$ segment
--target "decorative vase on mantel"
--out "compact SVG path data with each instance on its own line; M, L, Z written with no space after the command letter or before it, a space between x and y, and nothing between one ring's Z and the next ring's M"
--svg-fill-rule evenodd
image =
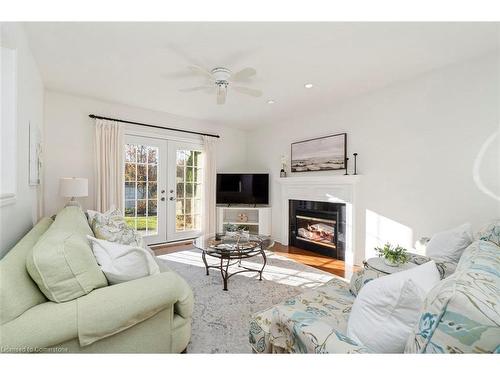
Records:
M282 155L281 158L281 163L280 178L282 178L286 177L286 166L287 160L285 155Z

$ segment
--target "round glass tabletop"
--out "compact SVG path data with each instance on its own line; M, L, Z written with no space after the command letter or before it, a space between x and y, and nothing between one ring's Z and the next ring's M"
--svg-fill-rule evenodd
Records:
M193 242L193 245L197 248L209 254L215 253L216 254L222 254L230 256L234 254L235 258L239 256L257 251L265 250L273 246L274 242L268 236L252 235L212 235L197 237Z
M369 267L378 271L389 274L409 269L417 266L416 264L407 262L398 266L391 266L385 263L384 259L380 257L374 257L368 259L365 261L368 266Z

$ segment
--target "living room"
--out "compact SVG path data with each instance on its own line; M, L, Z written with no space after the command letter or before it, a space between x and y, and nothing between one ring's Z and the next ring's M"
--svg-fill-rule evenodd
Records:
M498 353L500 349L500 67L500 24L491 18L457 22L363 22L350 19L321 22L291 22L302 18L263 20L256 16L247 22L222 22L218 15L199 21L124 18L100 23L89 15L79 23L61 11L60 18L25 18L19 13L1 22L2 80L0 274L1 310L0 345L3 356L23 361L17 353L73 354L78 353L168 353L181 362L192 354L241 354L244 361L263 361L263 353L368 354L467 353ZM240 20L229 11L226 21ZM474 365L491 361L473 359Z

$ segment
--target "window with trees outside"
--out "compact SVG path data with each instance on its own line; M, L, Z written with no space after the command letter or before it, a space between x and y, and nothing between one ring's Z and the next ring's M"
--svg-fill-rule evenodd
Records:
M125 219L128 225L140 231L145 235L156 235L158 222L157 217L158 197L157 190L157 180L159 151L158 147L132 144L126 144L125 147Z
M177 194L176 199L176 232L196 230L201 230L201 213L202 207L201 203L202 193L202 163L201 158L202 153L200 151L184 150L177 150L176 155L176 190Z

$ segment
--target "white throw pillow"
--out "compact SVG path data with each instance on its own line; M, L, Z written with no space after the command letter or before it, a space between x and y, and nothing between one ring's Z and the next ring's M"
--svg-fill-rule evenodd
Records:
M428 292L440 281L440 276L434 261L430 261L422 265L373 280L362 288L354 302L348 322L347 336L364 346L374 353L403 353L408 338L420 315L420 309Z
M159 273L160 269L153 256L145 248L134 246L121 244L98 239L90 236L87 236L91 244L92 250L98 263L110 284L115 284L140 278Z
M432 236L426 247L426 255L434 259L444 260L456 263L458 263L463 252L473 241L473 236L470 223L467 223L453 229L437 233Z

